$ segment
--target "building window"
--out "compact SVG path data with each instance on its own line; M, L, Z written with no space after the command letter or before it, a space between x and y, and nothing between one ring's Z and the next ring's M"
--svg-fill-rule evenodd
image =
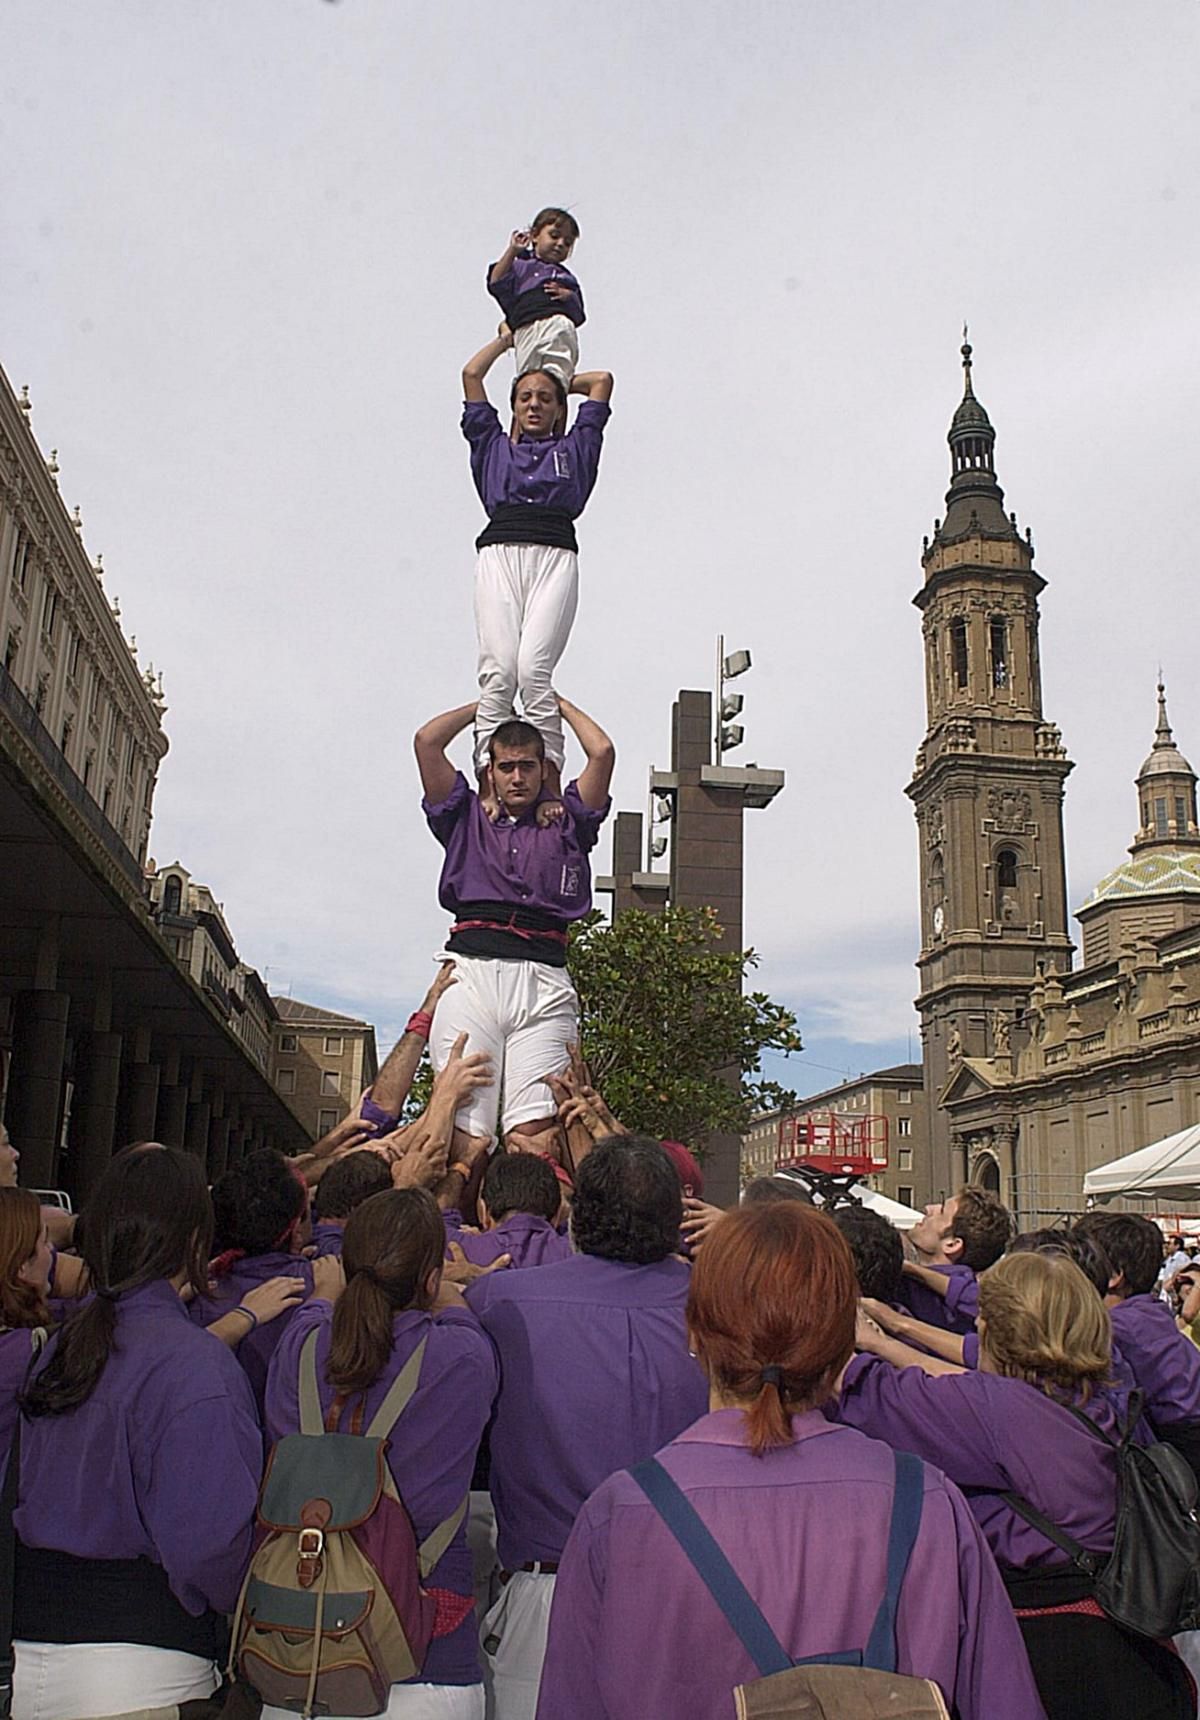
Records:
M1144 829L1149 829L1151 824L1151 809L1149 800L1142 802L1142 824Z
M1155 819L1155 835L1161 837L1170 835L1167 811L1167 802L1165 797L1156 797L1154 801Z
M914 1191L912 1186L900 1185L897 1190L897 1200L902 1204L912 1207L914 1206L914 1201L913 1197Z
M319 1136L327 1135L336 1125L338 1119L336 1110L328 1109L321 1109L318 1114L318 1121L317 1125Z
M82 780L85 790L89 786L94 764L94 752L89 750L85 755L84 768Z
M1175 796L1175 811L1176 833L1181 837L1187 834L1187 822L1184 796Z
M53 584L48 583L43 600L41 623L41 629L43 633L52 639L57 614L58 594Z
M989 635L990 641L992 683L995 688L1005 688L1009 681L1009 671L1007 645L1007 623L1003 617L993 616L990 623Z
M5 648L4 665L6 671L10 674L14 673L19 649L19 634L13 629L8 635Z
M911 1118L904 1117L897 1120L897 1132L900 1137L910 1137L912 1133L912 1122Z
M950 631L954 681L957 688L964 689L968 686L969 666L967 626L966 620L960 618L952 621Z
M74 724L74 715L68 714L64 719L61 732L60 746L64 754L68 751L69 743Z
M67 674L71 679L75 679L77 675L81 645L81 635L76 631L71 631L67 655Z
M16 543L11 573L14 581L20 589L24 590L26 586L29 540L25 533L19 533Z
M898 1169L901 1171L911 1171L913 1167L913 1152L911 1148L900 1148L898 1151Z
M326 1036L324 1042L324 1054L328 1056L335 1056L340 1057L343 1053L343 1040L341 1036Z
M321 1096L329 1096L340 1097L340 1076L338 1072L326 1070L322 1072L321 1085Z
M278 1091L282 1094L289 1095L295 1093L295 1077L296 1073L294 1068L282 1068L278 1070L276 1079Z
M178 874L169 874L165 881L163 895L163 910L169 914L178 915L181 910L181 899L182 883Z
M910 1089L900 1089L897 1093L897 1102L903 1104L911 1104L912 1094Z
M297 1035L289 1033L284 1033L280 1035L279 1045L281 1052L290 1053L296 1052L298 1048Z
M1018 880L1018 857L1015 851L1007 848L998 852L996 859L997 883L1000 889L1016 889Z

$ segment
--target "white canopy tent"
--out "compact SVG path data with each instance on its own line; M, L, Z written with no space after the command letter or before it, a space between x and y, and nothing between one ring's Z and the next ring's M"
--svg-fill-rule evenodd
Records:
M1200 1128L1197 1124L1088 1172L1083 1180L1085 1197L1103 1202L1115 1197L1140 1198L1170 1197L1176 1199L1200 1199Z

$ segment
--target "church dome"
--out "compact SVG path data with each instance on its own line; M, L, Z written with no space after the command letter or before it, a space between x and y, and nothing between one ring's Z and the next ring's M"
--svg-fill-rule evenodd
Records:
M1200 850L1160 848L1132 856L1102 879L1084 905L1084 910L1109 901L1144 899L1153 896L1186 894L1200 896Z

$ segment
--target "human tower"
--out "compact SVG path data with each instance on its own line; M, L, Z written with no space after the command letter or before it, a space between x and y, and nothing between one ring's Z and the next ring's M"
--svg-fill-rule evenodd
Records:
M454 960L455 983L441 993L430 1029L430 1056L439 1070L465 1033L467 1052L490 1058L493 1080L477 1087L458 1115L452 1156L467 1160L480 1139L523 1146L556 1124L556 1103L545 1077L562 1072L578 1034L578 1001L566 967L569 927L591 908L590 854L608 810L614 749L594 720L556 691L552 679L568 640L579 597L576 525L596 481L613 380L607 371L578 371L578 330L585 320L582 290L567 265L580 231L566 210L546 207L525 230L514 231L486 284L504 313L497 335L463 367L463 430L469 446L472 477L489 520L477 540L474 604L478 646L478 700L437 716L419 730L415 743L428 824L445 851L438 900L454 918L442 958ZM500 355L510 349L517 360L507 428L487 394L486 379ZM446 756L449 745L466 728L473 728L473 786ZM585 765L564 788L564 720L583 750ZM568 398L583 397L569 428Z

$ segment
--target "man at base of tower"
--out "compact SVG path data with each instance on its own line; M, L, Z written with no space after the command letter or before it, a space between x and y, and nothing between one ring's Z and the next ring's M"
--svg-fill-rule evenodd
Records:
M489 785L501 808L496 821L489 820L477 795L446 757L447 746L475 719L476 705L465 705L433 719L417 732L414 743L424 794L422 805L432 832L445 850L439 890L439 902L455 916L443 958L453 957L457 982L439 998L430 1037L430 1055L440 1069L459 1034L468 1033L467 1049L490 1054L498 1081L476 1091L456 1119L455 1149L470 1136L495 1136L502 1089L501 1135L514 1146L544 1130L557 1116L556 1102L543 1077L568 1067L569 1047L578 1038L578 1001L566 967L568 929L591 909L590 853L610 806L608 791L615 759L612 741L588 716L560 696L559 707L586 755L586 766L562 794L562 818L541 826L536 815L546 782L544 746L537 728L517 719L502 724L489 739Z

